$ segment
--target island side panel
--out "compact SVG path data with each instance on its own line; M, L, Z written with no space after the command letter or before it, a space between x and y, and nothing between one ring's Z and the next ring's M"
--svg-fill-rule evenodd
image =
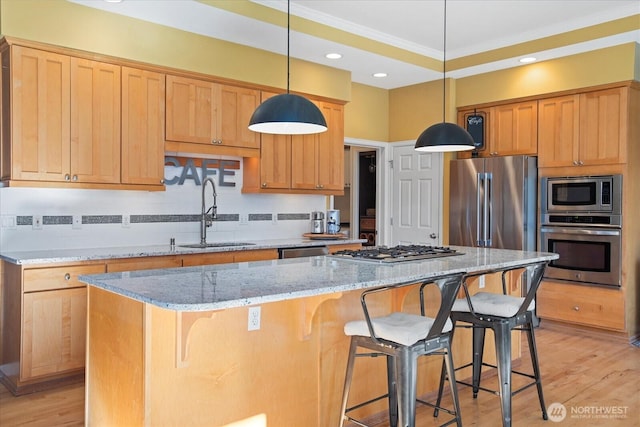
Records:
M87 346L85 424L96 426L144 426L144 332L145 328L143 303L90 286L88 286L88 339Z
M193 313L182 313L151 306L146 329L151 334L147 349L148 425L159 426L165 425L222 426L251 419L265 420L265 426L317 426L318 390L318 342L314 333L308 333L305 317L304 299L261 304L261 326L259 330L248 331L248 306L205 313L192 324L187 334L181 329L184 322L179 318L184 314L191 318ZM179 356L182 352L180 339L187 339L183 361Z

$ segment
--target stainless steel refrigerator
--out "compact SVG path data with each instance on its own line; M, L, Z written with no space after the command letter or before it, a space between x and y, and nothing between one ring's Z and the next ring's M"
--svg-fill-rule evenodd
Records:
M537 157L528 156L508 156L502 157L464 159L450 161L450 207L449 240L451 245L527 250L536 250Z

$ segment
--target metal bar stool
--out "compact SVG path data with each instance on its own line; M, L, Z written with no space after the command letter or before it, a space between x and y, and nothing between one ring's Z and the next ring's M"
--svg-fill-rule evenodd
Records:
M488 391L501 396L502 426L511 426L512 417L511 402L512 396L536 384L543 419L547 421L548 417L544 401L534 333L534 328L540 323L534 313L535 305L535 294L541 281L547 262L528 265L525 269L530 280L530 285L525 297L518 297L507 295L506 274L519 268L509 269L502 271L502 294L483 292L470 296L466 280L471 277L483 276L486 272L466 276L463 285L465 297L455 301L450 315L455 329L457 322L465 322L472 326L459 326L473 329L473 362L454 369L457 370L472 366L472 385L461 381L456 382L473 388L473 397L476 398L479 390ZM526 330L532 363L533 375L526 373L512 370L511 333L514 330ZM486 328L491 328L494 333L497 364L493 365L483 362L483 351ZM498 391L480 387L482 365L497 369L500 387ZM533 380L517 390L512 391L511 373L527 377ZM447 372L446 368L443 364L438 397L435 406L439 405ZM437 407L433 415L437 415Z
M366 303L367 296L380 292L395 289L399 286L388 286L365 291L360 295L365 319L346 323L344 328L345 334L351 336L351 340L345 379L341 412L341 427L348 420L365 427L364 423L349 416L348 412L388 397L390 426L414 427L415 423L416 400L435 408L433 404L416 399L417 375L417 358L423 355L443 355L445 369L450 379L451 394L453 401L453 410L438 407L455 417L442 426L456 422L458 426L462 426L450 346L452 326L449 316L450 311L462 282L463 273L443 277L434 278L420 285L420 299L421 315L395 312L383 317L370 318ZM347 407L349 393L356 357L374 357L383 355L387 357L387 366L388 393L351 407ZM436 285L440 293L440 305L435 318L425 316L424 289L427 285ZM357 353L359 346L371 351L364 353Z

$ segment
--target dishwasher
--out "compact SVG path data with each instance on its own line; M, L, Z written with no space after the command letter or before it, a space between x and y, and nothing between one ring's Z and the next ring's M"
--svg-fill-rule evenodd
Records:
M310 247L304 247L286 248L282 248L278 249L280 259L293 258L303 257L318 256L327 255L329 252L327 246L314 246Z

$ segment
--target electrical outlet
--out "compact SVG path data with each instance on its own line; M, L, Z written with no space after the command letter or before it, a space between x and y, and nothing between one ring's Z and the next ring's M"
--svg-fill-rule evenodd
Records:
M122 215L122 221L121 223L123 228L129 228L131 224L130 223L130 215Z
M485 276L480 276L479 279L479 287L480 289L485 288Z
M278 221L278 218L277 213L273 213L275 214L272 214L272 223L273 225L277 225Z
M81 229L82 227L82 216L78 215L73 215L72 220L72 229Z
M248 331L259 330L260 328L261 306L253 306L249 307L248 314Z
M42 230L43 228L43 216L41 215L33 215L32 220L32 226L33 230Z
M248 225L248 214L240 214L239 217L239 225Z

